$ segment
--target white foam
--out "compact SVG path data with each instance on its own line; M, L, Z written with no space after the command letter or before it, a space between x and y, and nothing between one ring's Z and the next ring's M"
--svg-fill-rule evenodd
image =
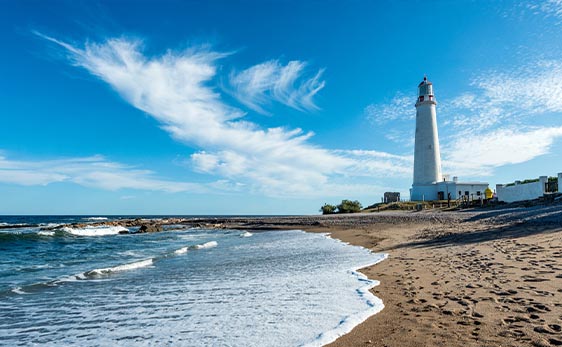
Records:
M245 232L241 234L240 233L240 237L249 237L253 236L253 234L249 232Z
M79 228L63 227L62 230L73 235L80 236L102 236L119 234L122 231L130 231L126 228L121 226L102 226L98 227L92 226L87 226L84 228Z
M109 218L105 217L87 217L82 219L87 220L93 220L91 221L98 220L106 220Z
M10 290L13 291L11 292L21 295L23 295L30 294L28 293L24 291L23 291L21 287L16 287Z
M188 251L188 247L184 247L182 248L181 248L175 251L174 253L177 254L183 254L187 252Z
M60 226L63 224L57 223L43 223L39 224L40 226L48 228L55 228Z
M39 231L37 234L41 236L54 236L55 234L55 232L53 231Z
M364 300L368 307L368 308L353 315L348 316L341 320L338 326L322 333L313 341L302 346L308 347L320 347L329 344L338 338L350 332L355 327L363 322L370 317L380 312L384 307L383 301L371 293L369 290L381 283L375 280L371 280L363 274L357 271L359 269L375 265L388 258L388 254L383 254L381 258L374 262L357 267L350 272L361 281L367 284L357 289L359 296Z
M132 270L140 268L149 266L153 264L153 259L149 259L140 261L108 268L94 269L83 274L87 277L94 275L102 275L117 272Z
M219 244L215 241L211 241L203 244L193 246L194 249L204 249L216 247Z

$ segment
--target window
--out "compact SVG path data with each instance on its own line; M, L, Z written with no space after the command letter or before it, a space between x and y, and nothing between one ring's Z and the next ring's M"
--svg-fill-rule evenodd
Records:
M424 100L424 96L420 96L419 99L420 102L423 102Z
M462 191L459 191L458 194L460 197L462 195Z
M465 196L469 196L469 191L465 191Z
M476 193L477 196L480 196L481 194L480 190L479 192L478 190Z

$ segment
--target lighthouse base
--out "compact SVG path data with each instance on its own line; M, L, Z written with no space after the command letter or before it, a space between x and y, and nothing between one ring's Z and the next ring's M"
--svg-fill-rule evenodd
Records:
M468 182L446 181L436 182L431 184L413 185L410 191L410 201L417 201L447 200L450 196L450 200L454 200L463 198L469 200L477 200L481 198L484 199L484 192L488 186L488 183L484 182Z

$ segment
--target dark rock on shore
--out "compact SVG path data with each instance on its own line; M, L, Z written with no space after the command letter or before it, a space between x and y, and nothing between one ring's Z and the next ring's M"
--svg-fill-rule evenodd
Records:
M138 233L146 233L159 232L163 231L162 225L158 224L144 224L142 225L141 225L138 231Z

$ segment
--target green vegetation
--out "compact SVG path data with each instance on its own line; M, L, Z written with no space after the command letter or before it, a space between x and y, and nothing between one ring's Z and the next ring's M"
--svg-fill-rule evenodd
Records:
M535 179L526 179L520 182L519 184L524 184L537 182L540 180L537 178ZM555 177L551 176L549 177L548 178L548 182L556 182L558 181L558 177ZM513 186L517 184L514 182L504 185L507 186Z
M520 182L519 184L524 184L537 182L539 181L538 177L537 179L526 179ZM514 182L504 185L507 187L516 185L516 183Z
M354 201L344 199L341 203L336 206L329 204L325 204L320 208L320 212L323 214L346 213L352 213L361 212L362 206L360 202L356 200Z
M441 201L429 201L421 202L413 201L415 202L410 201L406 202L402 201L401 202L383 203L376 203L367 207L362 211L367 212L378 212L388 210L415 210L420 204L424 210L425 209L432 208L436 206L446 206L448 201L445 200Z
M347 200L342 200L342 201L338 206L337 204L338 213L352 213L359 212L362 208L362 206L360 202L356 200L355 201Z
M337 206L332 205L328 204L324 204L320 209L320 213L321 211L323 215L329 214L333 214L336 213Z

